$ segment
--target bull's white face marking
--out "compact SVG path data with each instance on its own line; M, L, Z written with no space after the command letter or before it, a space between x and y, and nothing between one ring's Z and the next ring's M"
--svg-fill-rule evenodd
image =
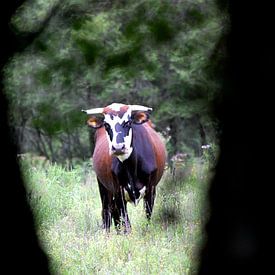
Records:
M132 130L129 124L128 124L131 117L131 110L129 107L125 113L114 114L110 113L105 114L104 122L105 122L106 133L109 144L109 150L110 154L116 151L121 151L121 153L115 155L122 162L127 159L128 159L132 152L133 148L131 147L132 139ZM119 112L121 107L126 106L122 104L115 103L108 106L111 109L116 112Z
M129 158L132 152L133 148L131 146L127 151L127 152L122 155L118 155L117 158L122 162Z
M109 108L113 110L118 112L119 110L120 112L120 108L126 105L119 103L112 103L112 104L108 106Z

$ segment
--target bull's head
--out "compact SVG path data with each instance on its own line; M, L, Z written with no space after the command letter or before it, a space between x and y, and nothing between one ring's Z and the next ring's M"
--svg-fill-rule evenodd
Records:
M149 120L148 110L149 111L153 110L151 108L139 105L126 105L118 103L114 103L104 108L96 108L82 111L89 115L103 114L105 119L100 119L96 116L92 116L87 120L88 125L94 128L99 128L104 126L106 131L106 135L109 143L110 154L115 155L122 162L128 158L131 154L133 149L132 146L132 123L137 124L141 124Z

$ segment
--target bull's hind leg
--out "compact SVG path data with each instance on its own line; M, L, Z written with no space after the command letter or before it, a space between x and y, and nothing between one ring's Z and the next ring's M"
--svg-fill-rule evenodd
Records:
M116 193L115 202L115 209L113 213L114 222L118 232L121 232L121 230L125 230L123 231L126 235L127 234L131 232L131 226L129 218L127 211L127 203L125 199L123 190L121 188L119 193L117 195Z
M154 205L155 196L156 192L155 187L153 184L151 187L146 190L146 193L144 197L144 205L146 214L148 221L152 218L151 217Z
M154 170L149 176L146 181L146 186L147 186L144 198L144 205L146 214L148 221L150 221L154 205L155 198L156 192L156 183L157 185L156 176L157 170Z
M108 233L110 230L110 229L112 218L113 200L113 196L111 192L107 190L101 182L97 178L98 182L99 189L102 205L102 219L103 223L102 226Z

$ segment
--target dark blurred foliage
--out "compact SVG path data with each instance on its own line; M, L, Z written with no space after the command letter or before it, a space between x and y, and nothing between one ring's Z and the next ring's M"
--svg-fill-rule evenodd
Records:
M226 37L228 54L222 74L223 82L222 86L223 94L222 100L216 106L214 113L220 122L221 132L220 154L215 175L212 181L209 195L211 216L206 226L207 240L201 254L201 264L199 274L269 274L274 268L273 253L274 235L273 208L274 194L272 190L274 180L272 159L274 154L272 127L274 115L272 114L274 109L271 91L274 81L274 41L272 37L273 29L273 11L270 3L266 1L260 3L247 1L220 1L219 4L222 9L227 9L231 23L230 32Z
M1 2L0 14L1 46L0 65L1 75L0 98L0 139L1 153L0 157L1 177L1 253L1 268L4 273L13 274L50 274L48 270L48 260L46 255L41 249L34 227L34 221L32 213L27 200L23 182L17 161L17 156L18 148L12 137L12 132L8 124L8 102L4 93L3 76L2 72L4 66L10 57L17 51L23 50L22 44L17 44L16 38L10 28L9 23L12 15L15 11L24 1L10 1L8 2Z

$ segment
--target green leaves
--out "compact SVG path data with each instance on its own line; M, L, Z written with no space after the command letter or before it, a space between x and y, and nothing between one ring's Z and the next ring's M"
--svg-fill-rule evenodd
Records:
M37 0L34 6L24 5L14 17L13 23L20 32L35 31L37 26L46 22L40 33L26 51L19 56L15 56L6 69L6 84L13 110L20 109L28 126L42 128L43 132L56 137L63 132L76 133L83 117L75 114L70 117L70 113L86 108L105 106L113 102L150 105L154 108L153 119L155 119L159 130L163 131L175 123L176 117L190 119L198 114L202 117L207 116L212 102L218 94L219 82L213 68L218 65L217 44L221 36L224 22L222 15L218 13L214 1L188 0L172 1L139 0L115 3L81 0L52 1ZM174 146L181 144L181 140L175 140ZM21 119L18 115L17 122L21 126ZM40 106L49 106L49 110L44 109ZM29 117L25 114L37 114ZM215 60L211 59L214 53ZM71 123L65 121L76 121Z
M84 39L79 39L75 41L79 47L81 51L84 56L87 65L92 65L95 63L96 59L99 55L101 47L100 46L100 45L95 42L90 42Z

